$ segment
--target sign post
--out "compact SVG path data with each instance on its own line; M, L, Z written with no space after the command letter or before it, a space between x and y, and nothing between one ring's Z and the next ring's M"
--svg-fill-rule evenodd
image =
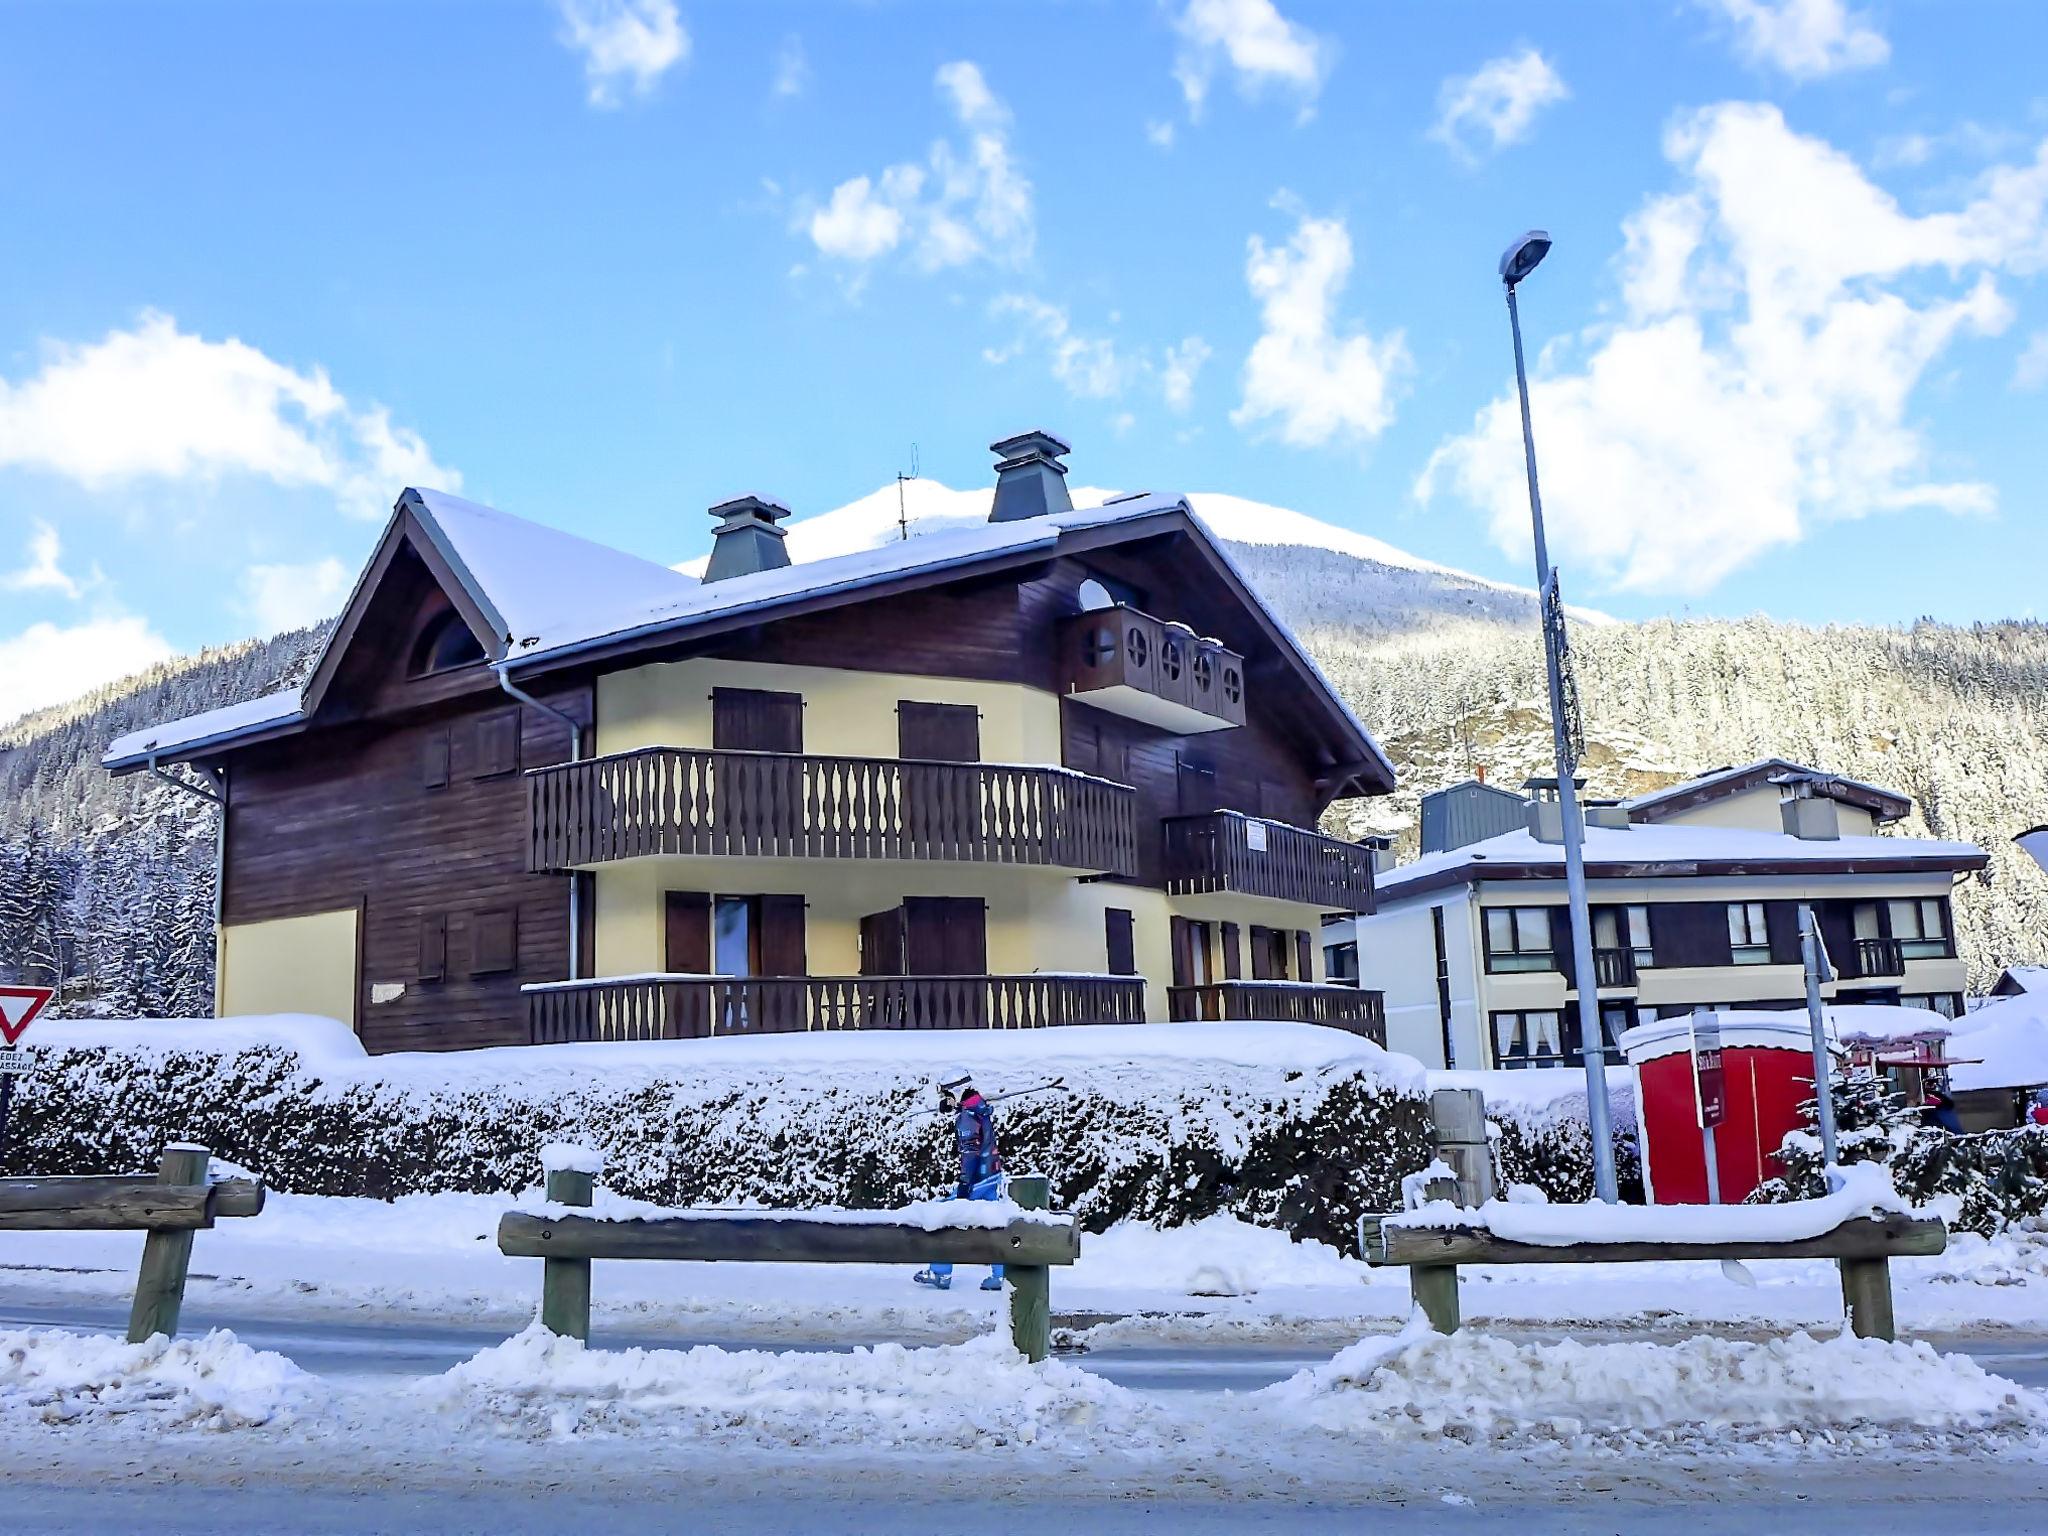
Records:
M1722 1045L1718 1015L1708 1009L1696 1007L1689 1019L1689 1029L1697 1121L1701 1129L1709 1205L1721 1204L1715 1129L1726 1116L1725 1080L1722 1062Z
M54 988L0 985L0 1156L4 1151L15 1075L29 1070L31 1058L18 1044L29 1026L54 997Z

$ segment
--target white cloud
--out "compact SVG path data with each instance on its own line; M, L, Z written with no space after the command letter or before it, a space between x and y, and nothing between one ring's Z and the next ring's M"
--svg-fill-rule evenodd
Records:
M1169 120L1149 120L1145 126L1145 137L1152 146L1161 150L1170 150L1175 142L1176 132L1174 123Z
M1603 583L1644 591L1699 593L1772 548L1797 542L1815 518L1856 518L1879 510L1983 511L1996 504L1990 485L1929 477L1927 442L1908 414L1912 393L1929 368L1959 337L2000 332L2012 317L1994 274L2038 270L2048 258L2048 145L2032 162L1987 172L1966 204L1947 212L1909 215L1841 151L1790 129L1774 106L1730 102L1681 118L1663 146L1681 184L1647 201L1625 224L1618 317L1545 349L1530 386L1548 523L1558 549ZM1527 509L1518 405L1511 389L1480 411L1471 432L1442 443L1416 485L1421 499L1451 490L1489 514L1495 543L1518 558L1528 550Z
M1726 20L1734 30L1737 52L1751 66L1776 69L1795 80L1807 80L1883 64L1889 58L1890 44L1863 13L1850 11L1845 0L1697 0Z
M330 557L302 564L258 564L246 570L243 582L243 605L262 636L307 627L338 613L351 588L353 572L336 558Z
M1446 79L1438 94L1438 117L1430 133L1462 158L1473 161L1483 151L1495 151L1526 139L1540 110L1569 98L1570 90L1536 48L1525 46L1518 52L1491 60L1471 75Z
M1316 219L1302 213L1287 244L1269 247L1259 235L1251 236L1245 277L1261 311L1262 330L1242 369L1242 399L1231 419L1241 427L1275 421L1280 439L1296 446L1318 446L1337 439L1361 442L1377 437L1393 420L1395 398L1411 365L1405 339L1398 330L1377 339L1365 331L1340 332L1335 310L1354 263L1352 243L1343 219Z
M1120 352L1112 337L1077 334L1064 307L1029 295L1009 294L998 297L991 306L992 315L1017 321L1020 337L1008 347L984 350L984 360L1001 365L1029 349L1044 348L1054 377L1075 398L1104 399L1120 395L1145 365L1140 360Z
M1216 76L1228 70L1242 95L1255 99L1274 87L1298 99L1303 117L1308 116L1335 59L1335 44L1284 18L1271 0L1190 0L1173 22L1180 39L1174 70L1192 118L1199 117Z
M780 100L801 96L808 87L811 72L807 54L800 36L791 34L785 37L778 50L772 88L772 95Z
M0 721L57 704L169 658L172 647L138 615L97 618L71 627L39 622L18 634L0 639Z
M687 59L691 40L680 20L674 0L558 0L563 22L562 42L583 56L589 103L597 108L619 107L625 91L645 97L667 70Z
M964 142L934 142L924 164L907 162L889 166L876 177L856 176L837 185L824 206L810 211L799 224L822 255L860 267L902 248L919 270L936 271L983 259L1014 266L1028 258L1036 241L1032 186L1016 168L1009 145L1010 114L972 62L954 61L938 68L934 84L964 134Z
M1201 337L1191 335L1166 350L1164 363L1161 372L1161 392L1167 407L1176 412L1185 412L1191 405L1196 378L1214 350Z
M2048 329L2036 332L2031 336L2016 363L2012 383L2014 388L2026 390L2038 389L2048 385Z
M27 564L0 577L0 590L19 591L52 591L71 599L77 599L81 593L80 583L61 568L61 541L55 528L45 522L38 521L27 545Z
M16 384L0 378L0 466L59 474L95 491L139 479L209 480L240 473L282 485L324 488L350 513L380 517L407 483L460 488L460 474L436 464L418 433L394 425L382 406L352 406L320 368L298 371L235 339L214 342L179 330L171 316L146 311L131 330L115 330L96 343L46 343L42 368Z

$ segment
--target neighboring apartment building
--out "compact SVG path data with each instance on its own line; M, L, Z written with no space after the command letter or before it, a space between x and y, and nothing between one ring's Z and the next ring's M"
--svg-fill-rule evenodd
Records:
M988 523L792 567L776 504L747 496L722 505L706 576L697 577L433 491L407 490L305 686L122 737L105 757L116 774L188 765L224 799L218 1011L309 1011L348 1020L372 1051L850 1027L994 1027L1171 1019L1284 1018L1379 1033L1378 994L1325 983L1315 936L1326 910L1371 910L1371 853L1314 830L1333 799L1389 790L1389 761L1180 497L1144 494L1074 511L1058 439L1035 432L997 444L998 482Z
M1956 1017L1963 1009L1964 968L1954 944L1949 892L1957 876L1986 867L1987 856L1975 845L1880 835L1878 828L1906 816L1911 803L1895 793L1775 759L1709 774L1629 801L1589 806L1586 846L1597 993L1607 1046L1637 1021L1707 1006L1794 1008L1805 1005L1797 908L1809 901L1838 978L1823 989L1829 1001L1910 1004ZM1579 1059L1578 996L1567 914L1554 780L1522 806L1523 827L1499 832L1512 797L1473 782L1424 798L1425 851L1416 861L1378 874L1376 913L1325 929L1329 948L1355 942L1356 967L1385 992L1390 1046L1431 1064L1475 1068L1566 1064Z

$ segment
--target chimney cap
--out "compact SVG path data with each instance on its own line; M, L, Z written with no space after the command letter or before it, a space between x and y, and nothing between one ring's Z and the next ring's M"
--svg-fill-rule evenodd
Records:
M789 507L775 500L752 493L746 493L714 505L709 510L709 516L724 520L750 515L772 523L788 518L792 515Z
M1056 435L1041 429L1033 429L992 443L989 450L999 456L998 470L1008 467L1013 463L1023 463L1038 459L1056 460L1071 453L1071 445Z

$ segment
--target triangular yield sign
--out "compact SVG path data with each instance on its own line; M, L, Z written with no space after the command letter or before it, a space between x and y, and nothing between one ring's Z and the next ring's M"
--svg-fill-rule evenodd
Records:
M0 986L0 1041L9 1046L16 1044L29 1026L54 996L54 989L41 987Z

